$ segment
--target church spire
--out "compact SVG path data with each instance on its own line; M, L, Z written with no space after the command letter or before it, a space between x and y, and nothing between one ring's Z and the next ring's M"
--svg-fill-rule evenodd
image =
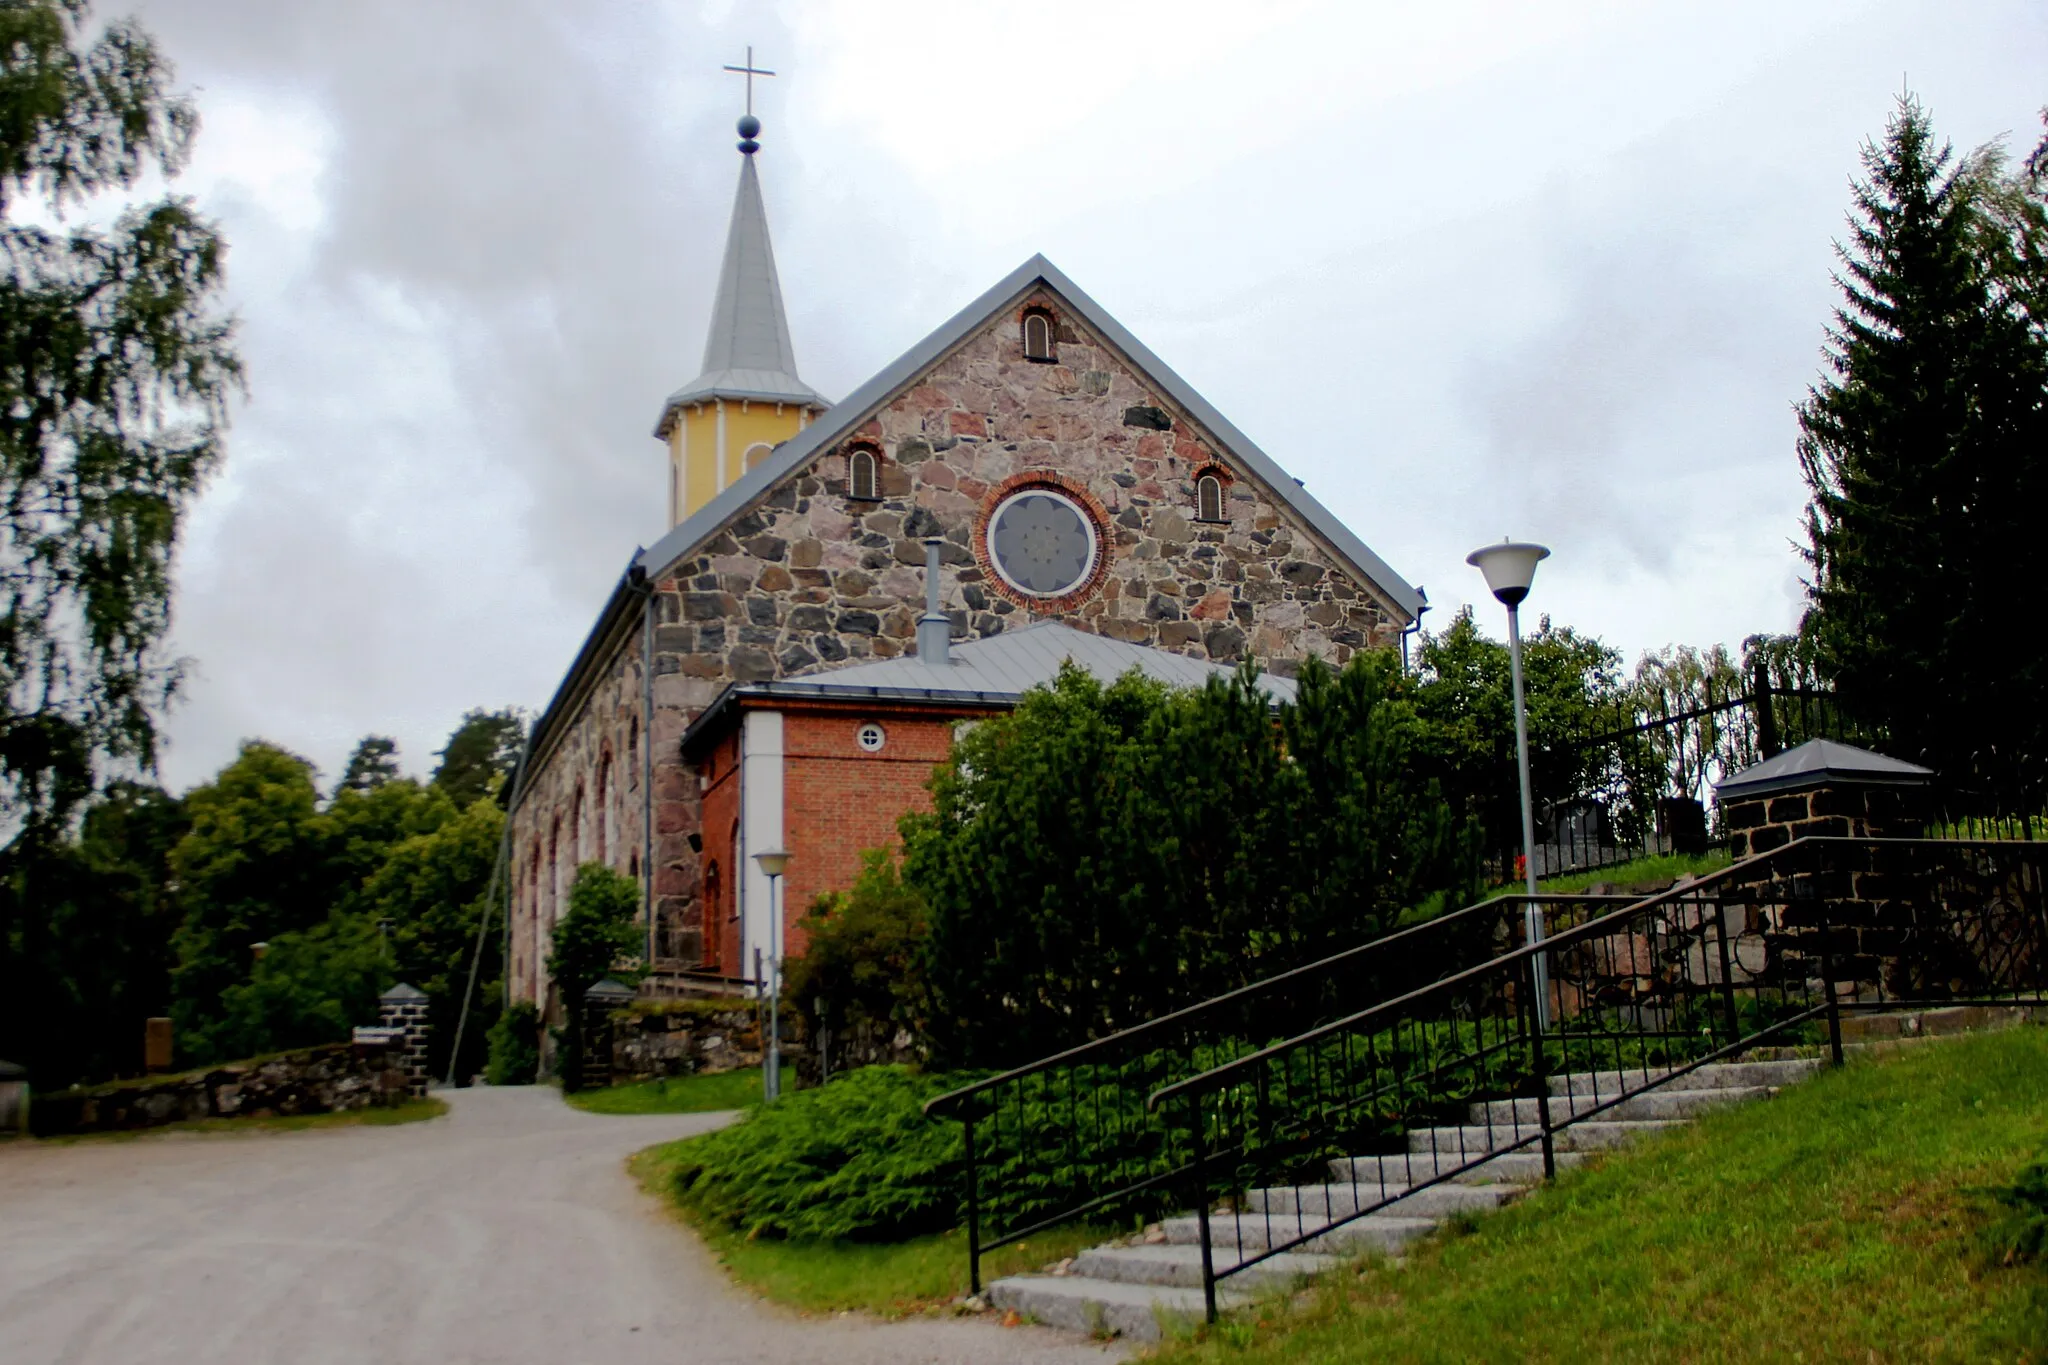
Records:
M750 109L752 77L775 74L754 67L750 47L745 65L725 69L747 74L749 111L738 122L742 163L710 319L700 376L668 396L654 434L670 444L672 465L671 522L679 522L744 473L759 456L806 425L810 417L829 405L798 377L755 159L761 125Z

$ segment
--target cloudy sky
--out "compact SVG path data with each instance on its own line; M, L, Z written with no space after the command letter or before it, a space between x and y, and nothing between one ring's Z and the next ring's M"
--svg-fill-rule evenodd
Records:
M1509 532L1554 546L1531 605L1634 651L1788 628L1798 609L1793 405L1815 374L1856 151L1909 82L1954 142L2032 144L2048 89L2048 10L2036 0L1712 0L1708 3L1199 3L713 2L481 0L144 0L140 7L204 114L197 158L179 185L224 225L250 383L223 473L196 510L183 555L176 646L196 663L163 770L174 789L206 778L250 735L293 746L333 774L361 734L391 733L418 770L467 706L543 705L629 555L664 531L664 448L649 435L663 395L694 374L734 180L739 82L718 69L756 47L766 194L803 377L832 397L848 391L1034 251L1044 251L1431 596L1436 624L1480 588L1464 552Z

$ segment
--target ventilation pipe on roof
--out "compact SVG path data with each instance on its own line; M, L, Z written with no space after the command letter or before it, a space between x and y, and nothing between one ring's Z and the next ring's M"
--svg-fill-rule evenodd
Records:
M944 538L934 536L924 538L926 606L925 612L917 624L917 650L919 658L928 666L950 666L950 644L951 622L941 609L940 553Z

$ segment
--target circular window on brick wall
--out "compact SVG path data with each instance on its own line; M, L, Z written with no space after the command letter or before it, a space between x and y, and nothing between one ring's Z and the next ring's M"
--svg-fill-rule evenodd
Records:
M886 735L883 727L879 723L869 722L860 725L856 732L856 740L861 750L872 753L881 751L886 742Z
M1089 582L1100 550L1095 524L1078 503L1059 491L1042 487L1028 487L1005 497L989 516L986 533L989 562L1012 589L1032 597L1057 598L1072 592Z

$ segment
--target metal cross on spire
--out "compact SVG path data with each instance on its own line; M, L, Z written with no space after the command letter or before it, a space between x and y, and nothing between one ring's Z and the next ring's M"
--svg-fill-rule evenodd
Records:
M723 66L724 71L744 75L746 79L746 115L752 116L752 80L756 75L773 77L775 72L754 67L751 44L746 49L746 56L744 64L739 66L729 65Z

